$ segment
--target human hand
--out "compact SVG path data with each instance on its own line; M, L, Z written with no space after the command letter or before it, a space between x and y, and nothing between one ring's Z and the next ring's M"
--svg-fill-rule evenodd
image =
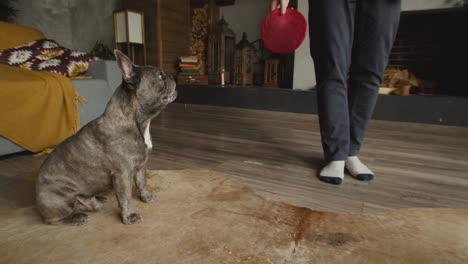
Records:
M289 3L289 0L272 0L271 5L271 9L272 11L278 9L276 8L280 8L281 10L281 14L285 14L287 8Z

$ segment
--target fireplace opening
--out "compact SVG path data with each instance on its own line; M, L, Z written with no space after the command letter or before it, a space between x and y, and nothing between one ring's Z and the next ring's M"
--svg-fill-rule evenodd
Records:
M393 81L401 81L398 92L425 95L430 94L437 95L468 96L468 43L467 39L468 11L464 8L452 8L450 9L442 9L418 11L407 11L402 13L399 29L389 60L388 68L382 86L384 87Z

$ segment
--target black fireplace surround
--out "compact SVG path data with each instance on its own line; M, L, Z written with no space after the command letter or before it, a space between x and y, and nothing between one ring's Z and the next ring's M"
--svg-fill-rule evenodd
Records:
M450 9L439 9L423 11L408 11L402 13L399 29L389 60L389 66L401 69L407 69L419 78L435 83L437 87L435 91L436 94L459 96L468 96L468 9L464 8L452 8Z

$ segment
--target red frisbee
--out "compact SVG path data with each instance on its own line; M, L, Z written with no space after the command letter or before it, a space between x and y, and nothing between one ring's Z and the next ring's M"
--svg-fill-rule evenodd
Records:
M304 16L299 12L292 8L287 8L286 12L282 15L279 8L272 11L267 15L263 21L261 31L262 40L267 48L274 53L282 54L286 54L291 52L298 48L305 38L307 30L307 22Z

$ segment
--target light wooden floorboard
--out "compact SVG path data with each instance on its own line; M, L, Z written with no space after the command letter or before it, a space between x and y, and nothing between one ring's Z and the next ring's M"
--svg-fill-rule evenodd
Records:
M273 199L325 211L360 213L412 207L437 207L468 208L468 128L382 121L372 121L360 155L361 159L376 173L376 180L369 182L358 181L347 175L342 185L334 186L320 182L316 176L323 163L317 115L313 115L194 105L173 104L152 122L151 129L154 149L149 161L148 169L192 169L197 168L215 170L235 178L260 193ZM0 213L33 204L35 177L44 157L33 157L30 153L0 157Z

